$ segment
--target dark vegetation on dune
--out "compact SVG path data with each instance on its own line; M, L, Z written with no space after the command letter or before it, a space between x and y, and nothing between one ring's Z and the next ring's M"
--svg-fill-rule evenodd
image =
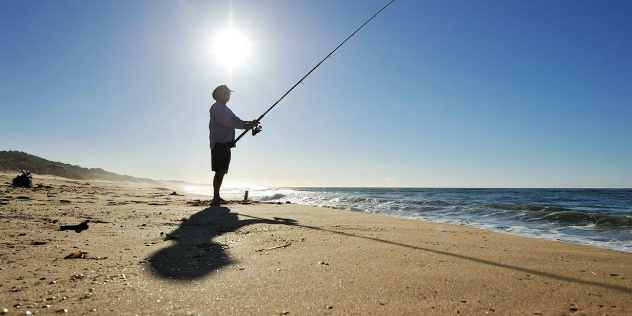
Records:
M121 175L111 172L106 171L100 168L84 168L77 165L73 165L64 163L51 161L26 153L18 151L0 151L0 172L19 172L21 170L27 170L34 174L58 176L71 179L86 180L92 180L97 179L115 181L140 182L155 184L159 182L150 179L138 178L126 175Z

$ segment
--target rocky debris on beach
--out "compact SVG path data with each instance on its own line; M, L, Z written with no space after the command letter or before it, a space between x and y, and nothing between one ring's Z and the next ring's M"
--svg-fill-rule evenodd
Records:
M203 206L210 205L211 201L212 200L200 200L198 199L185 202L191 206Z
M79 224L75 225L62 226L60 227L60 231L70 230L74 230L77 233L79 233L83 231L84 230L86 230L90 227L88 226L89 220L87 220Z
M75 252L71 253L63 258L66 259L83 259L87 258L87 253L83 252Z
M32 186L32 177L30 172L26 170L21 170L22 174L19 175L14 178L12 184L15 187L27 188L31 188Z
M109 258L107 257L92 257L88 256L88 252L81 251L79 252L75 252L71 253L65 257L63 258L66 259L84 259L99 260L103 260Z
M167 233L161 232L160 235L162 238L164 235L164 241L173 240L177 240L181 238L175 237Z
M238 204L243 205L247 205L258 204L261 202L249 200L243 201L245 200L227 200L226 203L222 203L222 205ZM211 205L212 200L206 200L194 199L196 200L191 200L186 202L188 205L193 206L207 206Z
M273 202L264 202L265 204L278 205L288 204L292 204L292 202L290 201L282 202L278 201L280 202L275 202L271 201Z

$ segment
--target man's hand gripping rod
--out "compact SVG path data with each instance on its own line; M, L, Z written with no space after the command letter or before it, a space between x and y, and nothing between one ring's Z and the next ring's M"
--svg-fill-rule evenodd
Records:
M263 117L275 107L280 102L295 88L328 58L339 48L358 32L361 29L380 13L388 6L396 0L392 0L376 13L354 32L340 44L322 60L303 77L265 112L257 119L258 120L253 121L259 123ZM258 126L252 128L252 135L254 136L260 132L261 132L262 128L259 124ZM246 130L239 135L239 137L232 143L234 144L240 140L249 130Z

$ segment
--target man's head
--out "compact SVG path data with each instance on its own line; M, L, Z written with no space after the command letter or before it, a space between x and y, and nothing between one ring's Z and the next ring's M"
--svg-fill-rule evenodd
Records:
M216 100L226 103L230 100L230 96L233 91L229 89L226 85L221 85L214 89L214 90L212 94L213 99Z

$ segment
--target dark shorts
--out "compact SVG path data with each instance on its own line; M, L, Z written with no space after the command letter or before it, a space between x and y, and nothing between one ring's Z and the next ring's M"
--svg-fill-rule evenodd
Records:
M228 170L230 165L231 155L230 147L225 143L216 143L212 150L212 171L224 170Z

